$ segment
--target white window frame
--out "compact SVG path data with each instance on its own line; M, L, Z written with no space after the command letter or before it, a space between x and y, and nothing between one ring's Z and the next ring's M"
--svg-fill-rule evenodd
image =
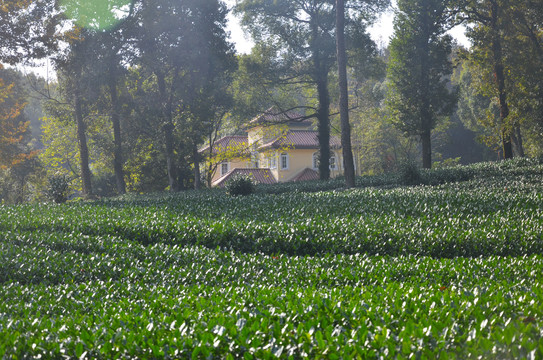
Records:
M221 176L223 176L227 174L230 170L230 163L228 161L224 161L220 163L220 168ZM225 170L226 168L226 172Z
M276 169L277 167L277 158L275 153L271 155L269 159L269 168L272 169Z
M336 154L332 152L332 153L329 160L329 169L332 170L339 170L337 158ZM332 160L333 158L333 162Z
M289 168L289 157L288 153L281 153L280 158L280 169L283 170L288 170Z
M251 166L254 168L260 168L260 153L256 152L258 151L253 151L251 154Z
M312 158L312 166L314 170L318 170L319 169L319 165L320 157L319 152L314 152Z

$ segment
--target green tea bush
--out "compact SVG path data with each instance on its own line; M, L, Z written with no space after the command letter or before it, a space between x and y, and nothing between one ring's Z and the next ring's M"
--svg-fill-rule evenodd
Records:
M423 180L421 172L418 166L415 162L411 161L406 161L400 165L399 170L399 180L402 185L418 185L424 182Z
M49 177L48 182L48 186L46 191L49 198L56 203L63 203L67 201L69 193L70 179L68 175L57 174Z
M362 176L356 177L356 187L367 187L392 188L407 185L438 185L461 182L465 182L475 179L481 179L497 181L519 175L543 176L543 161L536 159L516 158L508 161L478 163L470 165L442 166L432 170L420 169L415 162L404 162L397 173L389 173L373 176ZM267 185L260 184L256 186L256 192L263 194L275 194L303 192L307 193L340 189L345 187L343 178L339 177L325 181L319 180L299 182L290 182Z
M0 274L9 276L0 279L0 353L5 358L258 358L407 358L542 358L541 333L543 258L539 256L516 258L509 257L437 259L410 256L388 257L362 255L314 257L265 256L261 254L241 254L229 251L159 244L145 247L125 239L96 237L91 239L59 234L55 239L35 235L11 238L0 244L5 255Z
M101 197L109 197L113 196L117 194L116 183L116 179L114 174L110 174L106 173L107 174L101 174L97 176L93 176L92 179L93 187L93 191L94 195Z
M255 191L255 186L251 177L246 175L239 174L234 176L231 180L229 180L226 186L227 193L233 196L243 196L253 194Z
M246 198L225 195L224 189L138 196L132 194L90 202L71 202L64 207L45 203L0 207L0 357L8 359L55 358L185 358L259 359L264 358L362 358L543 359L542 333L543 295L543 168L540 163L514 162L487 163L451 170L446 179L453 179L465 170L469 180L413 187L398 186L398 175L358 178L367 187L346 191L310 192L313 188L332 186L332 182L287 185L282 189L299 189L281 194L260 194Z
M434 170L425 170L421 171L421 175L422 183L426 185L436 185L459 182L467 181L473 179L475 176L475 172L471 168L463 166L455 166L453 167L441 168Z

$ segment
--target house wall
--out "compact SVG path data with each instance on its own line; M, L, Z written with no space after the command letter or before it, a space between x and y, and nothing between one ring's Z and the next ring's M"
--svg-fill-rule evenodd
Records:
M269 168L275 179L279 182L287 182L291 180L306 168L313 168L313 154L319 150L313 149L291 149L286 151L274 151L272 150L260 153L260 168ZM330 150L336 155L337 161L338 169L334 170L330 170L330 177L333 178L343 174L342 159L342 155L341 150ZM229 171L230 171L236 168L247 168L251 167L251 161L246 159L235 159L229 162ZM289 154L289 165L288 169L284 170L281 169L281 154L285 152ZM220 163L213 175L212 182L216 181L222 177L221 172ZM270 168L269 159L271 157L275 157L275 168Z
M278 167L275 172L272 170L278 182L286 182L291 180L306 168L313 168L313 154L318 151L315 149L294 149L286 151L289 155L289 168L283 171L280 167L280 152L277 153L277 161ZM329 171L332 178L343 174L343 167L338 165L342 164L341 153L337 151L333 151L335 154L337 159L338 169Z
M248 166L248 161L245 159L234 159L230 161L229 162L229 171L230 171L236 168L247 168ZM212 179L212 183L221 178L224 175L221 175L221 164L219 164L216 169L213 175Z
M260 152L260 156L259 160L261 169L262 168L269 168L272 174L277 181L279 174L278 167L279 169L279 161L278 152L274 150L266 150L268 151ZM271 158L275 158L274 166L269 162L271 162Z

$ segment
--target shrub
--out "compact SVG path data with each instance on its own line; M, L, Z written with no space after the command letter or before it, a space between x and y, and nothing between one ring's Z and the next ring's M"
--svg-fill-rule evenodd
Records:
M116 179L114 174L101 174L101 175L93 177L93 190L94 194L100 197L108 197L115 196L117 192L116 185Z
M66 175L54 175L48 178L47 196L56 203L63 203L67 201L69 192L70 178Z
M226 189L229 194L233 196L242 195L247 195L251 194L255 192L255 186L253 182L252 178L246 175L237 175L232 178L226 185Z
M406 185L418 185L423 183L422 175L420 170L416 163L412 161L408 161L401 164L399 170L399 175L400 183Z

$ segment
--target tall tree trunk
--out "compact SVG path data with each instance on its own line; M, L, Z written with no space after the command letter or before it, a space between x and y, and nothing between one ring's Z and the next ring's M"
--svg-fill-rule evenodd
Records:
M420 113L422 157L422 165L424 169L431 169L432 164L431 132L433 127L432 120L430 100L430 78L429 73L431 58L429 40L432 35L430 30L432 21L429 13L425 11L424 21L422 25L426 41L421 41L420 46L421 50L420 53L420 79L421 105Z
M326 74L317 82L318 97L319 99L319 107L317 116L318 120L318 136L320 152L319 172L321 180L328 180L330 176L330 129L329 112L330 102L328 88L328 82Z
M500 115L500 120L502 128L502 141L504 157L505 159L509 159L513 158L513 154L511 134L506 128L507 117L509 116L509 109L507 101L507 94L505 84L505 76L503 63L502 44L501 45L500 30L498 24L498 10L499 4L495 1L491 1L491 30L493 34L492 45L493 60L494 64L493 66L494 76L498 92Z
M164 76L161 71L155 71L160 95L162 102L162 107L163 117L165 122L162 128L164 133L165 149L165 154L167 166L168 182L170 191L175 192L179 190L177 180L177 174L174 156L174 139L173 134L175 127L172 121L171 102L166 93L166 84Z
M430 169L432 164L431 138L431 131L429 130L425 130L421 136L422 150L422 154L423 168L428 169Z
M348 88L346 67L347 67L345 39L344 27L345 28L344 0L336 0L336 38L340 96L339 105L340 109L341 129L341 140L343 155L343 162L346 188L351 188L355 187L355 180L354 163L351 142L351 129L349 121L348 96Z
M163 126L164 137L165 143L165 150L167 166L168 179L170 191L174 192L178 191L177 174L176 168L174 160L174 141L173 137L174 125L170 122Z
M89 154L86 136L86 127L84 123L80 94L80 90L76 89L74 93L75 114L77 129L77 134L80 156L80 167L82 182L82 192L84 197L89 199L92 195L91 172L89 166Z
M525 155L523 145L521 129L519 124L515 124L514 129L514 131L512 135L513 146L517 156L520 157L525 157Z
M122 143L120 119L120 106L117 91L117 79L114 67L111 64L110 68L109 81L109 86L112 110L111 119L113 127L114 141L114 169L116 181L117 192L120 194L126 194L126 186L124 178L122 152Z
M330 177L330 126L329 115L330 101L328 87L328 75L325 64L322 63L319 39L318 19L314 18L311 23L312 32L311 49L313 64L313 79L316 83L319 103L317 112L318 126L318 136L320 153L319 166L319 176L321 180L328 180Z
M194 174L194 189L196 189L197 190L201 188L201 183L200 162L200 156L198 152L198 147L196 143L193 144L193 149L192 153L193 153Z

